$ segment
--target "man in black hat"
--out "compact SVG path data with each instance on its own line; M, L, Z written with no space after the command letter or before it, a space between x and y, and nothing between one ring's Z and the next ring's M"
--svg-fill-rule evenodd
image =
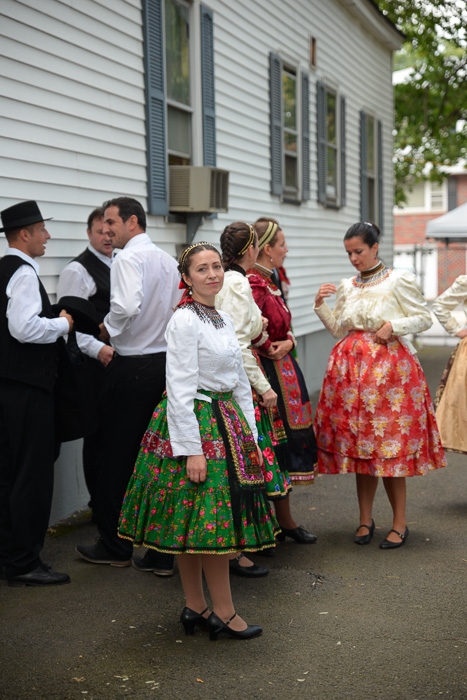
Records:
M89 241L87 248L64 268L59 277L57 289L57 298L72 295L86 299L93 305L97 321L101 323L110 309L110 273L113 251L111 239L107 231L103 230L104 209L99 207L90 212L87 222L87 233ZM94 395L87 399L95 405L99 396L105 368L112 359L114 351L112 346L91 335L77 333L77 339L80 350L89 357L88 369ZM93 517L96 518L96 489L100 460L98 452L101 441L100 425L97 425L95 430L84 437L82 457L85 480L90 496L90 505L93 509Z
M54 397L53 390L56 377L57 351L56 341L73 329L73 318L63 310L58 318L52 318L53 312L46 292L38 276L39 267L34 258L44 255L49 234L36 201L25 201L9 207L0 213L4 232L9 246L0 262L0 576L7 579L10 586L44 586L68 583L70 579L67 574L56 572L40 559L50 515L52 497L55 441L54 430Z

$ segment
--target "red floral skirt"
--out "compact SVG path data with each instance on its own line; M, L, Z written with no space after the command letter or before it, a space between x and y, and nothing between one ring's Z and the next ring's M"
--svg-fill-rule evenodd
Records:
M318 446L318 471L322 473L354 473L386 477L391 476L400 477L422 475L431 470L447 466L437 426L433 407L423 371L418 360L399 339L394 338L385 345L374 342L374 334L361 331L352 331L336 345L331 353L316 412L315 430Z

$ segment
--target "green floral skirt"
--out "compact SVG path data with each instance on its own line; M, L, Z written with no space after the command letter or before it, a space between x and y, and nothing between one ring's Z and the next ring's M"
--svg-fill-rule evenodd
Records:
M142 442L136 465L123 502L119 524L119 536L164 553L206 553L222 554L262 550L275 545L275 535L280 531L268 500L252 434L238 404L231 398L231 394L217 394L202 392L208 395L207 401L195 399L194 408L199 424L204 455L207 460L207 477L205 482L197 484L189 480L186 474L186 457L173 457L166 416L167 401L165 397L156 408Z
M284 499L292 488L291 481L287 467L290 463L288 453L287 438L284 427L277 407L268 410L259 404L259 396L253 389L253 399L255 410L255 417L258 434L258 444L262 452L264 461L263 470L267 497L272 500Z

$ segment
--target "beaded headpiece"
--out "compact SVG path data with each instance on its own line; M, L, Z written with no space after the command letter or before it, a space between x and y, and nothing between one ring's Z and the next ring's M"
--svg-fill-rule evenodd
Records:
M249 237L247 242L242 249L238 252L237 257L239 258L243 256L251 245L253 245L255 237L255 231L253 227L254 226L248 225L250 233Z
M179 259L179 264L181 273L185 272L184 271L184 267L188 253L197 247L208 245L210 245L205 241L201 241L187 247L182 253Z
M259 249L262 250L273 238L279 227L277 223L270 221L267 228L265 232L259 239Z

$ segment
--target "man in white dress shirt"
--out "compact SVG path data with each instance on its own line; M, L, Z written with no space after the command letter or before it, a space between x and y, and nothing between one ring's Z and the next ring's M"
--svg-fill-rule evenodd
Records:
M0 575L7 578L10 586L44 586L68 583L70 579L67 574L56 572L40 559L48 524L52 500L55 450L54 419L54 387L57 370L57 340L68 334L73 327L73 320L65 311L61 311L59 318L52 318L51 304L38 276L39 267L34 258L44 255L49 235L36 201L27 201L16 204L1 212L3 228L9 246L0 262Z
M67 296L76 296L90 301L94 308L97 322L101 323L110 310L110 271L112 260L113 248L109 231L103 231L103 222L104 210L99 206L90 213L87 223L88 246L79 256L66 265L60 275L57 288L57 299ZM77 339L80 350L89 357L88 368L91 384L94 390L94 396L88 398L91 403L96 404L100 393L104 370L113 357L114 351L112 346L90 335L77 333ZM100 424L94 431L84 437L82 457L85 480L90 496L90 505L95 512L95 494L100 463L98 453L101 440Z
M118 537L117 530L121 505L138 453L142 437L165 388L166 326L180 297L177 264L173 258L154 244L146 233L146 214L138 201L128 197L120 197L104 203L104 220L103 231L111 237L113 247L121 249L113 262L111 270L111 307L102 325L102 339L109 339L115 353L105 372L100 410L101 420L101 463L96 494L97 504L96 510L99 539L95 545L75 547L80 557L90 562L118 566L129 566L132 560L132 543ZM150 567L136 566L144 570L151 570L162 575L173 574L173 556L150 552L153 557Z

